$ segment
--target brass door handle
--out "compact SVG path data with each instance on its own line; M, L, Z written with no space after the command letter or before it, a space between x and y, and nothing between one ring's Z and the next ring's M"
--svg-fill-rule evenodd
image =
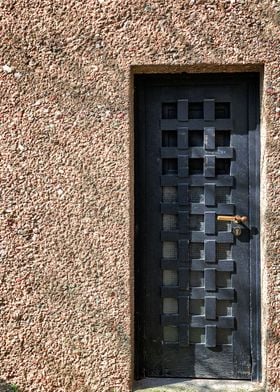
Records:
M237 223L243 223L247 221L248 219L248 217L247 216L243 216L237 215L232 216L218 215L217 218L218 221L231 221Z

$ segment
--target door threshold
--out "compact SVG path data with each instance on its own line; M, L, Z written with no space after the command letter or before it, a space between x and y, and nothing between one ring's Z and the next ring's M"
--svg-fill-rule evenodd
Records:
M190 379L168 378L146 378L135 382L134 386L133 391L144 392L251 392L264 392L265 389L260 383L242 380L227 380L219 379L221 380L213 379Z

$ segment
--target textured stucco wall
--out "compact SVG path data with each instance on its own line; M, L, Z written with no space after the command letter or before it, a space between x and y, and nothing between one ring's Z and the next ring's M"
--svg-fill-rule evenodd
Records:
M243 64L264 64L263 115L263 196L262 201L263 269L265 317L263 324L267 333L265 366L269 392L280 391L280 347L279 338L280 308L279 288L280 240L279 217L280 193L279 175L280 69L280 0L180 0L174 1L148 0L4 0L0 3L1 22L0 61L1 94L0 171L1 187L0 202L0 378L4 384L16 383L21 391L52 392L129 391L132 372L132 244L133 140L131 122L131 66L148 65L184 66L186 70L199 70L199 64L205 64L204 70L220 70L219 65L235 64L232 70L241 69ZM176 72L176 68L150 68L148 70Z

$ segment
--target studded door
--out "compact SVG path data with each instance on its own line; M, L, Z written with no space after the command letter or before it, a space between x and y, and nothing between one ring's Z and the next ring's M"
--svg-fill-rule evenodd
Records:
M248 379L252 377L258 362L257 352L258 327L256 289L258 215L257 194L258 170L256 116L256 96L254 75L219 77L202 75L182 78L142 78L137 86L138 122L136 142L137 161L136 182L137 239L136 246L136 296L138 349L141 357L137 363L141 374L146 376L227 378ZM219 216L231 217L237 214L249 218L242 224L217 220Z

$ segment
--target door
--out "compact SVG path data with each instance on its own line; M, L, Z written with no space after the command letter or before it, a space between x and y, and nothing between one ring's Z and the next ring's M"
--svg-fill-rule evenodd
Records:
M242 379L257 378L259 366L259 331L258 282L259 260L258 246L259 220L259 138L257 125L258 101L258 81L256 73L225 75L138 76L135 83L136 129L135 143L136 165L135 179L136 219L136 276L136 365L138 377L184 377Z

